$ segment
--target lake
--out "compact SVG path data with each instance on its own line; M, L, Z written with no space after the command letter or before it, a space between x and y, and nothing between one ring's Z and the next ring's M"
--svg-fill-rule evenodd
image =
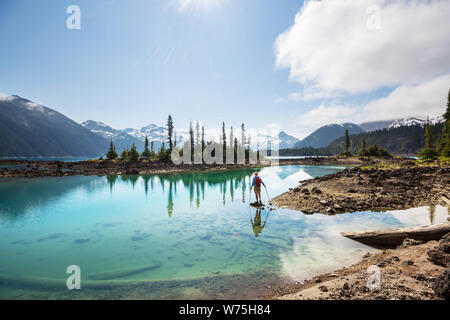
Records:
M447 220L447 209L442 207L421 208L383 213L363 212L330 216L320 214L310 215L284 209L258 211L247 204L255 198L249 191L250 178L253 172L248 170L200 173L168 174L145 176L79 176L38 179L0 179L0 299L213 299L254 298L264 295L286 282L299 281L355 263L365 254L377 250L342 237L339 232L412 226L443 222ZM263 190L263 201L297 185L299 181L335 172L344 168L329 166L281 166L263 168L259 174L268 187L268 194ZM81 271L81 290L67 290L66 285L66 268L71 265L78 265Z

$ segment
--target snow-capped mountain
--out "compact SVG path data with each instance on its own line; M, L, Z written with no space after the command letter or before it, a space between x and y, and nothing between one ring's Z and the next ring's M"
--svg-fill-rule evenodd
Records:
M357 125L353 123L345 123L343 124L332 124L323 126L316 130L308 136L301 141L295 144L295 148L312 147L316 148L325 147L333 141L338 138L345 135L345 131L348 130L350 135L353 134L357 134L363 132L363 129Z
M280 131L279 136L280 141L279 148L282 149L287 149L294 148L295 144L300 141L299 139L287 134L286 132L282 131Z
M135 129L129 128L122 130L126 133L144 142L145 140L146 135L150 141L156 141L160 142L164 140L167 140L167 129L163 127L158 126L154 124L150 124L139 129Z
M139 151L143 151L144 147L145 137L148 137L149 141L154 143L153 144L155 152L161 147L162 142L167 142L167 128L151 124L138 129L128 128L121 130L113 128L99 121L88 120L82 123L83 126L90 130L90 131L108 139L113 139L117 151L122 151L122 150L130 147L134 143ZM177 144L181 144L183 140L188 139L189 135L188 130L175 130L177 137Z
M401 120L396 120L386 128L390 129L393 128L398 128L404 126L412 126L414 125L425 126L427 119L418 118L416 117L407 117L409 118L399 119ZM440 116L439 117L429 118L430 123L432 124L436 124L440 123L444 121L444 117Z
M90 131L100 135L106 138L111 138L115 136L122 131L114 129L113 128L101 122L90 120L88 120L80 124L83 126L90 130Z
M134 144L140 152L144 147L144 142L132 136L121 130L115 129L101 122L89 120L82 123L82 127L83 126L88 129L92 132L105 138L109 140L112 139L116 147L116 151L120 153L123 149L130 148Z
M275 148L282 149L286 149L293 148L296 143L300 141L300 140L290 135L283 131L281 131L276 135L272 136L259 133L257 136L257 139L252 140L252 147L255 148L259 147L260 150L267 149L270 144L272 151Z
M143 142L145 141L145 137L148 137L149 141L153 141L155 146L157 145L160 146L163 141L167 143L168 137L168 132L167 128L155 125L156 124L150 124L139 129L135 129L129 128L122 130L124 132L130 135ZM177 144L181 144L183 141L188 140L189 136L188 130L179 129L175 129Z

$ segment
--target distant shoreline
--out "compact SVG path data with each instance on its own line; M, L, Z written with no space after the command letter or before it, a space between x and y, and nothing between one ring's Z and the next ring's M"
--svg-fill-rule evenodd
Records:
M21 177L34 178L85 175L95 175L99 176L110 175L141 175L167 173L173 173L228 170L255 169L275 164L264 164L266 163L233 165L221 164L208 165L204 164L198 165L175 165L170 162L136 161L138 162L126 161L94 160L76 161L44 160L9 159L0 159L0 178L17 178ZM307 158L284 159L280 158L277 165L332 165L355 166L374 164L380 161L379 159L344 158L332 157L305 157Z

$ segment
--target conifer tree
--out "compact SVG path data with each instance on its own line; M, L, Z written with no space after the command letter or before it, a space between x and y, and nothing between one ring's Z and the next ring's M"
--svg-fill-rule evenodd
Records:
M191 120L189 129L190 143L191 151L191 155L192 161L194 158L194 133L192 125L192 121Z
M168 133L169 151L170 152L172 151L173 147L173 131L174 129L172 117L170 114L168 117L167 125Z
M200 131L200 125L198 119L196 122L196 131L195 144L197 145L201 144Z
M345 143L346 153L349 153L350 143L349 133L348 129L346 129L345 134Z
M124 161L128 161L129 158L128 155L129 152L128 149L124 149L121 154L120 156L120 160Z
M234 163L237 163L237 159L238 145L239 143L237 138L234 138Z
M136 148L135 144L133 142L133 144L129 152L129 159L132 161L138 161L139 157L139 153Z
M432 133L430 123L428 118L425 127L425 148L420 151L419 154L419 158L423 160L435 160L438 155L437 151L433 149L433 143L434 141Z
M146 160L150 159L151 155L149 148L149 141L147 136L145 137L144 150L141 155L141 158Z
M157 156L159 161L167 161L169 158L170 153L169 155L168 149L167 151L165 147L165 143L163 140L159 151Z
M427 120L425 127L425 147L428 148L432 148L433 146L434 139L432 134L431 129L430 123L428 117Z
M230 138L229 140L230 144L230 148L233 148L234 139L233 132L233 128L231 125L230 130Z
M361 150L359 151L359 155L365 157L363 156L367 156L366 140L365 137L364 139L363 137L361 144Z
M439 154L443 157L450 157L450 91L449 89L448 96L446 112L443 114L444 122L441 136L439 142L437 150Z
M107 159L109 160L113 160L118 158L118 156L115 147L113 143L113 142L112 138L110 142L110 147L106 155Z
M444 124L444 128L445 126L447 130L446 131L445 142L445 146L441 152L441 156L449 158L450 156L450 121L448 121Z
M204 150L206 148L205 137L205 129L203 125L202 127L201 141L202 149L202 154Z
M243 122L241 125L241 140L242 146L245 150L246 141L245 130L245 126Z
M447 108L445 114L443 115L444 119L444 121L448 122L450 119L450 90L449 88L448 97L447 104Z
M224 163L226 160L226 156L227 142L226 142L227 140L225 127L225 123L223 121L222 128L222 137L223 149L223 153Z
M345 152L341 153L340 156L345 157L351 157L352 155L352 153L350 151L350 139L348 129L346 129L345 134Z

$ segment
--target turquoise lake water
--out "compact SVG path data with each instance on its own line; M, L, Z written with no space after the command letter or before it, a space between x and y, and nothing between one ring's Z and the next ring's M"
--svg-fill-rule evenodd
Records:
M83 176L37 179L16 179L0 180L0 298L125 299L162 299L255 298L269 292L284 282L299 281L355 263L367 252L376 250L340 236L340 232L421 225L446 221L448 213L445 207L428 207L382 213L365 212L328 216L320 214L308 215L290 210L259 211L249 206L249 187L252 171L240 170L236 171L143 176L111 176L107 177ZM263 168L260 174L271 196L277 195L296 185L302 180L335 172L343 167L319 166L282 166ZM66 287L66 270L69 265L80 266L82 290L69 291ZM267 201L268 195L263 191L263 200Z

